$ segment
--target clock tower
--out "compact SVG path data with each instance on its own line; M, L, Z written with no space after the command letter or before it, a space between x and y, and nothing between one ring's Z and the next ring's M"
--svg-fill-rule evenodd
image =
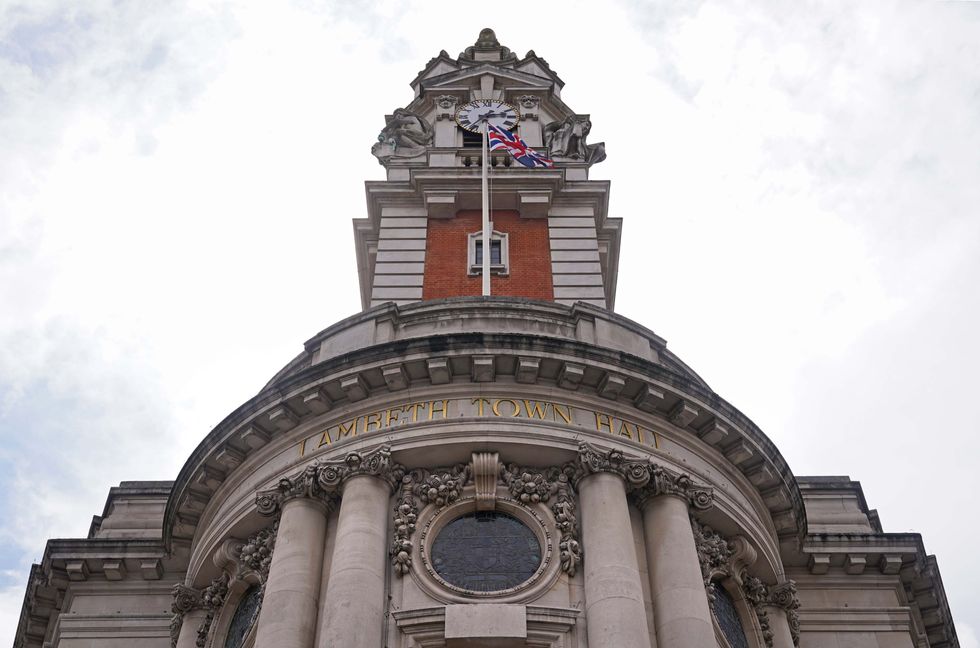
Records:
M366 183L368 218L354 220L362 307L367 308L386 302L405 304L424 300L481 295L482 244L481 237L481 116L518 135L530 146L554 159L554 168L524 168L505 152L490 152L489 161L491 295L552 301L564 304L583 302L612 310L615 298L621 219L607 217L609 182L589 180L589 168L605 158L604 143L589 143L590 115L577 113L560 99L563 82L544 60L531 51L521 58L499 43L492 29L483 29L476 43L452 59L444 50L432 59L411 83L414 99L385 118L386 123L371 151L386 169L386 180Z

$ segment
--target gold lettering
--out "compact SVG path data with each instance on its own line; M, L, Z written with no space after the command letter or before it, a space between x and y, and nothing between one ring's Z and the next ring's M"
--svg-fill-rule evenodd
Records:
M494 415L499 417L502 416L499 409L500 403L504 402L509 403L512 409L510 416L517 417L520 415L520 406L514 399L498 399L493 402L492 409Z
M444 419L448 418L449 400L443 400L439 401L431 401L429 405L429 420L432 420L437 412L441 412L443 416L441 417ZM437 407L437 403L441 403L441 406Z
M603 431L603 427L607 428L609 433L613 433L613 424L611 416L594 410L596 425L596 430L600 432Z
M547 411L547 407L548 403L542 403L538 401L534 401L534 406L532 411L531 401L524 399L523 401L525 408L526 416L532 419L536 418L540 419L544 419Z
M473 398L471 400L472 404L477 404L477 416L484 417L484 405L490 403L489 399L481 398Z
M325 445L330 445L332 442L328 429L324 431L317 446L317 450Z
M305 438L301 440L300 445L300 457L302 457L305 455L305 451L306 443L307 439Z
M412 415L412 422L414 423L418 421L418 413L419 409L425 407L426 404L423 402L415 402L404 406L403 410L407 411L411 411Z
M393 422L399 422L400 412L404 411L404 406L400 409L390 409L386 410L385 415L385 427L391 427Z
M630 427L629 423L625 421L620 421L620 424L618 432L619 436L624 436L634 441L634 437Z
M557 422L559 416L562 418L566 424L571 425L572 423L570 406L563 406L556 403L551 403L554 421ZM561 411L561 407L566 407L565 411Z
M381 430L381 420L382 412L375 412L362 417L364 421L363 429L365 434L371 431L371 426L373 426L374 430Z
M356 436L357 432L357 419L355 418L345 424L343 423L338 424L338 438L349 436Z

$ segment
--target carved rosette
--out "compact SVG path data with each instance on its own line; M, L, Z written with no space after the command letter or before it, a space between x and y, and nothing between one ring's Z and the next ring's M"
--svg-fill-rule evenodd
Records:
M451 504L459 499L463 489L471 479L472 472L469 464L457 464L453 466L430 469L417 469L406 472L402 468L401 493L394 509L394 536L388 552L397 575L403 576L409 573L412 563L411 553L412 545L411 538L415 530L419 512L419 501L441 507Z
M526 505L548 502L553 499L551 509L560 533L559 548L559 559L562 570L570 576L574 576L583 556L579 539L576 512L576 502L570 479L576 472L576 464L570 463L560 466L542 469L521 467L516 464L505 465L501 470L501 478L511 495L518 501Z
M173 615L171 618L170 627L171 647L176 648L179 635L183 622L183 618L185 614L201 606L201 591L182 584L176 584L172 589L173 600L171 608Z
M289 478L281 478L276 488L258 492L256 499L256 507L261 514L269 516L277 514L285 503L293 498L304 497L323 502L328 506L332 506L340 495L343 483L347 479L359 475L370 475L386 481L392 489L400 482L405 472L404 467L392 461L390 447L382 446L366 453L352 452L348 454L341 460L323 462L316 461L307 466L299 473Z

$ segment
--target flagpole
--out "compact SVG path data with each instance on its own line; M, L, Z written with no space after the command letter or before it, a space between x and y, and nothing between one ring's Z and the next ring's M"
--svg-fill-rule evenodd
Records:
M489 122L485 117L483 127L482 150L482 268L482 295L487 297L491 295L490 266L491 254L488 185L488 148Z

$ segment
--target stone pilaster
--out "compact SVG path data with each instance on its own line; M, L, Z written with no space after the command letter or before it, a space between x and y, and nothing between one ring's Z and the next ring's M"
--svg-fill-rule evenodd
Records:
M619 648L649 648L651 644L648 633L638 563L635 551L627 499L627 485L645 470L644 463L627 461L619 451L604 451L582 443L575 478L581 514L582 539L586 555L584 563L585 597L588 639L591 646L615 646Z
M204 617L205 612L201 607L201 591L182 584L178 584L173 587L172 617L170 626L171 648L194 648L197 636L196 631Z

